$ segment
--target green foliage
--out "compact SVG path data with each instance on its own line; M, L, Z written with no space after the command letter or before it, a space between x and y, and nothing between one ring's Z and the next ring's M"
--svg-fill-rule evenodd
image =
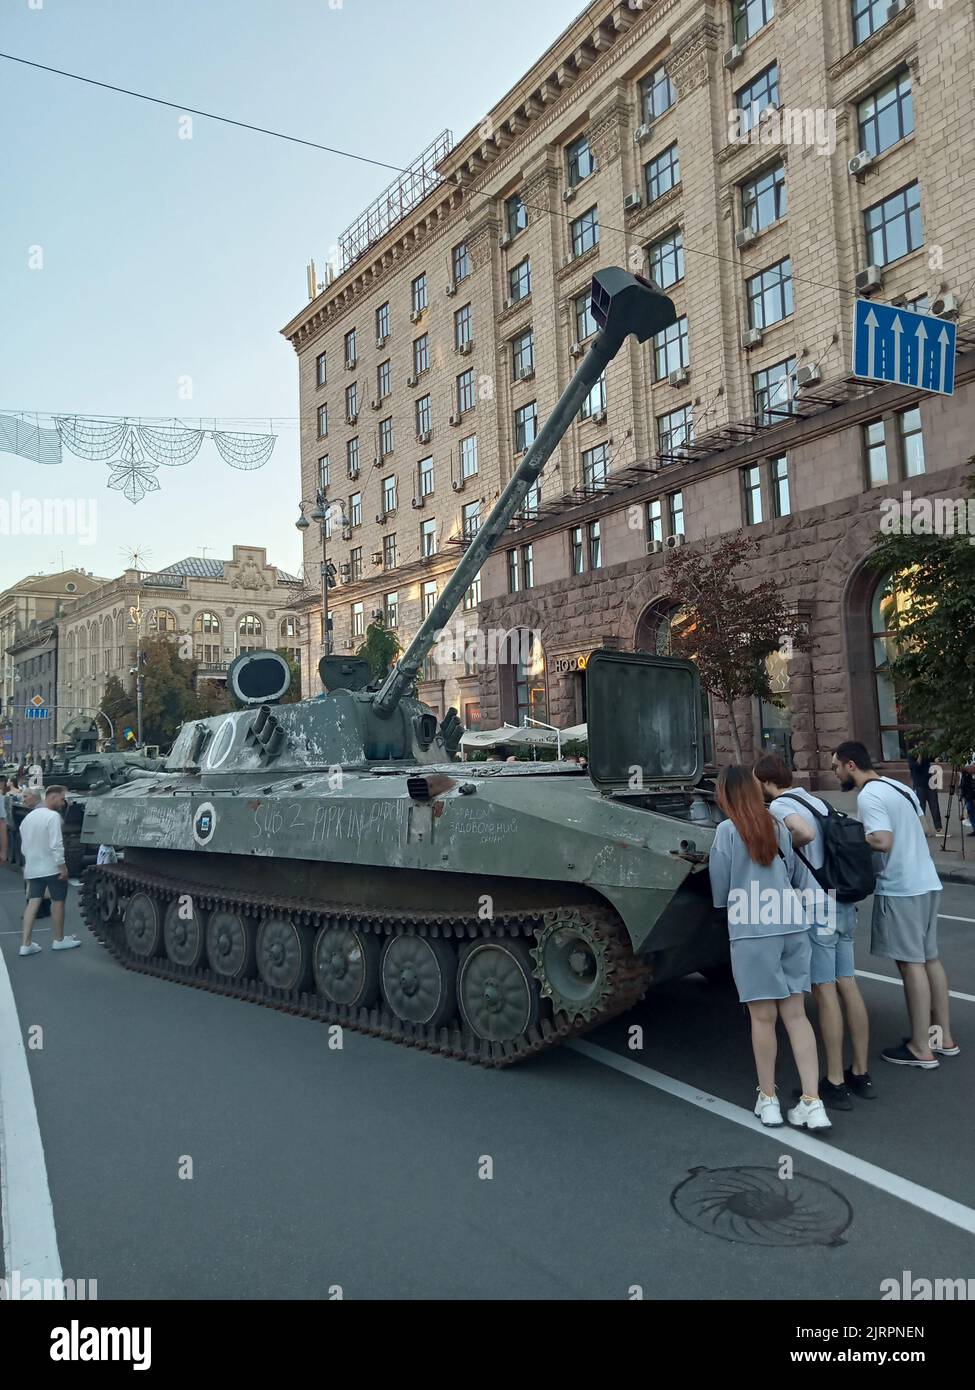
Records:
M936 756L957 767L969 763L975 744L975 552L974 537L967 534L902 534L887 532L880 534L870 563L880 571L895 575L903 601L889 619L889 630L895 635L899 652L888 668L895 685L901 721L916 726L916 734L908 741L928 756ZM969 477L969 493L975 498L975 471Z
M275 650L288 664L291 677L291 683L288 691L279 703L284 704L298 703L301 699L301 674L300 665L293 660L291 653L288 648L280 647Z
M395 633L388 629L382 619L378 619L367 627L363 643L356 652L356 656L368 660L373 680L383 679L388 673L391 666L400 653L400 644Z
M115 733L115 747L120 750L126 746L123 733L125 727L136 728L136 706L134 694L125 689L118 677L112 675L107 680L100 707L110 721ZM104 722L98 720L101 732L105 732Z
M143 645L143 742L169 749L182 723L226 712L234 707L224 686L216 682L202 682L198 693L193 684L196 661L179 657L177 644L163 636L147 639ZM137 729L137 707L134 675L128 689L113 675L107 682L101 707L111 720L116 732L116 745L120 748L133 747L125 742L123 731L126 726Z

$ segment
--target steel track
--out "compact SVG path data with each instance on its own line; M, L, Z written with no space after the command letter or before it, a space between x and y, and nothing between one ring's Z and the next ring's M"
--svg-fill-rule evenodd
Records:
M87 869L81 897L81 912L92 933L126 969L372 1035L394 1042L487 1067L503 1067L524 1061L630 1009L644 996L650 980L650 966L634 956L623 926L611 910L597 906L506 913L486 922L470 914L358 911L351 904L325 904L296 898L225 892L210 886L181 881L120 864ZM349 926L386 937L400 932L462 941L501 937L531 939L555 916L583 918L605 942L607 991L594 1014L586 1019L556 1012L508 1043L479 1039L456 1022L439 1028L404 1022L381 1001L369 1009L332 1003L318 994L275 989L256 979L234 983L209 969L178 966L164 957L141 958L132 953L126 941L123 922L125 899L140 890L156 898L163 913L171 899L188 893L202 915L217 908L259 921L267 913L284 914L316 933L321 926ZM116 882L120 903L113 920L101 920L95 886L107 877Z

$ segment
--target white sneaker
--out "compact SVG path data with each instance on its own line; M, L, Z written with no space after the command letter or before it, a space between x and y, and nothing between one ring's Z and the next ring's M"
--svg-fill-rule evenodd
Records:
M52 941L51 950L63 950L78 947L82 944L79 938L72 935L64 937L62 941Z
M797 1105L788 1112L788 1118L790 1123L798 1127L806 1127L811 1130L827 1129L832 1127L821 1100L807 1101L800 1099Z
M775 1096L767 1096L759 1089L754 1112L760 1118L763 1125L767 1127L778 1127L783 1125L783 1121L780 1106L778 1100Z
M29 945L21 945L19 949L19 956L28 956L36 953L40 953L42 948L36 943L32 943Z

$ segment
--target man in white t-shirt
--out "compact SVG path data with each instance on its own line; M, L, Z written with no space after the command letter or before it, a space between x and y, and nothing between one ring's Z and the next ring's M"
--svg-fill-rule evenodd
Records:
M53 950L64 950L80 946L80 940L74 936L64 937L64 920L68 873L65 861L60 810L65 803L66 793L64 786L51 786L46 791L43 806L35 806L20 824L20 840L24 863L24 875L28 888L28 900L23 917L21 957L39 953L41 948L31 940L33 928L45 891L49 894L52 906Z
M869 1019L855 976L853 935L857 924L856 905L833 903L831 913L824 911L824 892L813 871L822 870L825 857L824 835L817 817L829 814L827 804L807 791L792 786L792 774L778 755L766 754L753 767L772 815L789 830L794 847L807 863L804 886L816 893L817 906L811 926L811 984L826 1056L827 1072L820 1082L820 1096L828 1109L852 1110L851 1091L865 1100L877 1097L868 1069ZM852 1067L843 1070L844 1011L852 1045Z
M948 980L937 953L937 921L942 886L930 854L923 827L923 811L914 794L901 784L877 774L865 746L856 742L844 742L833 751L832 766L844 791L857 790L858 815L863 824L868 844L878 853L880 867L875 886L870 952L895 961L902 976L912 1035L899 1045L883 1049L882 1058L895 1064L930 1069L939 1067L938 1056L957 1056L959 1051L950 1029Z

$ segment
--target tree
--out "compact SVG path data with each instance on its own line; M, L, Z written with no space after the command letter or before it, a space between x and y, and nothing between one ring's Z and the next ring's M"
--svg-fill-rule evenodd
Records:
M948 512L942 505L942 515L951 522L938 532L927 500L916 499L910 517L904 516L898 501L892 500L870 564L894 577L903 600L887 621L899 649L888 669L897 693L899 720L917 727L911 742L927 756L938 757L955 767L969 763L975 742L975 528L958 525L958 510L967 511L967 518L975 517L975 470L969 477L970 502Z
M289 649L280 646L276 651L287 663L292 681L287 692L280 702L284 704L297 703L302 699L301 688L301 672L299 664L295 662Z
M687 657L696 662L702 686L720 701L727 711L737 763L744 760L735 702L745 697L758 697L770 704L780 704L771 686L767 659L773 652L807 648L808 638L794 611L790 609L773 580L766 580L745 589L735 575L754 559L758 544L740 532L718 543L705 541L699 549L678 548L670 553L665 574L668 591L665 600L678 609L669 627L672 654Z
M378 618L368 626L363 643L356 652L356 656L366 658L369 662L372 678L376 680L384 678L388 673L391 666L400 653L400 644L395 634L386 627L383 618Z
M123 732L124 727L136 728L136 706L134 694L125 689L118 677L112 675L107 680L100 708L110 721L115 734L114 744L116 748L124 747L126 743Z

